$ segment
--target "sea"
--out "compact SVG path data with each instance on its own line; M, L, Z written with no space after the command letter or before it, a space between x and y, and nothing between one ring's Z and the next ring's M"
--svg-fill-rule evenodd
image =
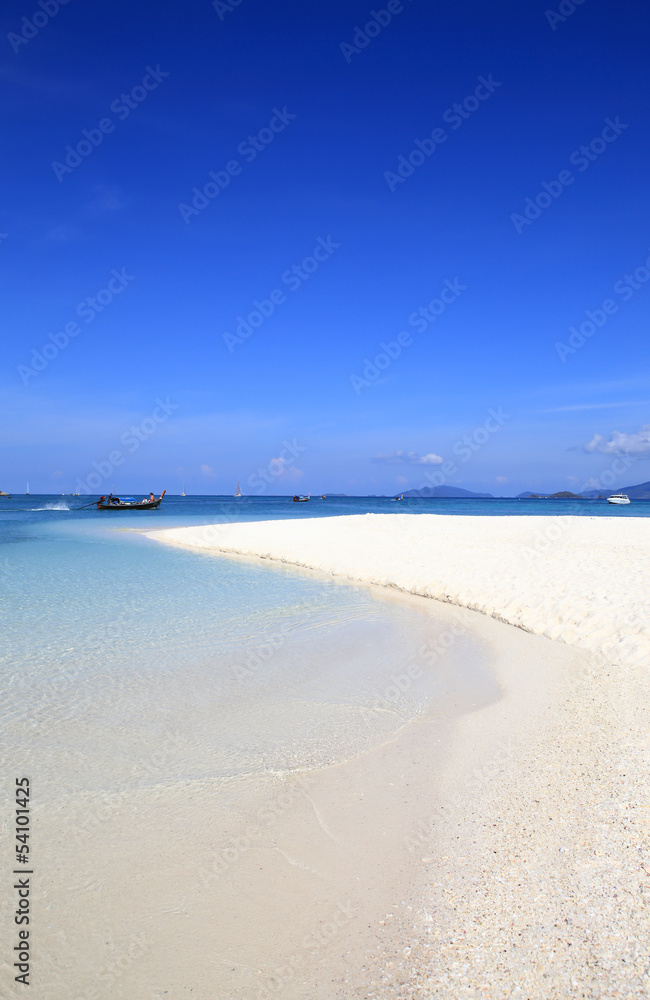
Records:
M432 513L505 515L560 514L612 517L649 516L650 503L639 501L618 508L599 501L408 499L398 502L372 497L334 497L297 505L288 497L165 496L160 510L139 512L99 512L87 497L33 495L0 499L0 568L3 644L0 660L0 704L3 750L14 760L22 754L39 770L44 790L69 785L87 791L197 779L221 780L319 767L360 754L436 704L479 704L496 695L484 652L469 632L456 636L444 656L433 655L438 637L449 634L451 610L441 606L276 565L265 565L161 546L144 537L137 529L224 522L380 513Z

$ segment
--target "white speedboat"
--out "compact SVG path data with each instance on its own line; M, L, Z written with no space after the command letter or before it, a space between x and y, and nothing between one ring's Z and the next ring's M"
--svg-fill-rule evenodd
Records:
M608 503L613 504L628 504L631 502L628 496L621 493L611 495L608 499Z

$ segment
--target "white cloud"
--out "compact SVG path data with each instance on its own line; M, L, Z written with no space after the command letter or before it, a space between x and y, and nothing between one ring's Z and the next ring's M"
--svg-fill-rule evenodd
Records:
M203 475L209 476L211 477L215 475L215 470L210 466L206 464L202 464L200 468Z
M496 482L502 484L504 484L508 482L508 481L507 477L503 476L497 476L496 478Z
M593 439L583 446L587 452L598 452L604 454L625 454L643 456L650 456L650 423L640 427L636 433L628 434L617 431L612 432L609 440L598 434L594 434Z
M438 465L444 462L443 458L433 453L429 453L422 455L416 452L410 452L399 451L389 454L373 456L371 460L374 462L380 462L390 464L399 464L422 465L426 466L433 465Z

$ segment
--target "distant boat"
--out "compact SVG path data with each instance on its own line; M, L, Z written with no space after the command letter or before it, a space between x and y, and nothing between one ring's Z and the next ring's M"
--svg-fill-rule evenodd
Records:
M394 501L403 501L404 499L404 495L402 494L391 499Z
M293 498L293 502L308 502L310 499L311 494L310 494L306 496L302 496L294 495Z
M238 480L236 491L234 495L236 497L242 497L242 493L241 488L240 481Z
M7 493L1 490L0 491L0 497L3 497L10 498L10 494Z
M321 495L321 499L324 500L326 499L326 495Z
M186 495L184 482L183 485L182 491L180 495L183 497L187 496Z
M29 484L27 481L26 488L26 495L30 495L29 488Z
M627 495L620 493L614 494L608 497L608 503L615 504L627 504L632 503Z

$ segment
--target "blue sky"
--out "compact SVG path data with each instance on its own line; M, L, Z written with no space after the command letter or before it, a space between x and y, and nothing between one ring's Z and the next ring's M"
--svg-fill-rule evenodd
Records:
M448 2L285 2L192 0L187 5L118 0L108 5L7 0L2 13L3 197L0 204L3 316L1 489L63 492L81 482L126 491L167 488L169 492L230 493L239 478L245 491L380 493L440 483L509 496L526 489L579 489L615 466L617 486L650 479L648 328L650 205L647 182L650 12L642 3Z

